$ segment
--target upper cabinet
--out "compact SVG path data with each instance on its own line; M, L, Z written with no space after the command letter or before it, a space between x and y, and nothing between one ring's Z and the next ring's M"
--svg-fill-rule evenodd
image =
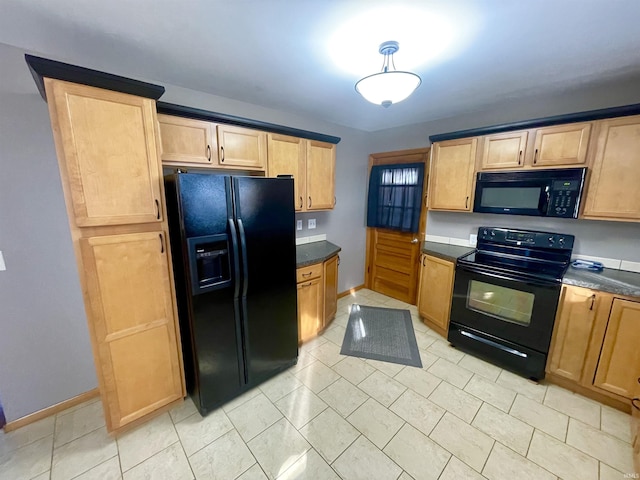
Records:
M587 161L587 151L591 131L592 123L577 123L489 135L481 137L482 149L482 154L479 166L480 170L569 167L585 165Z
M617 220L640 220L640 154L640 116L631 116L604 120L597 123L597 140L591 154L591 170L583 216L587 218Z
M587 149L589 142L592 124L590 123L576 123L570 124L535 129L534 142L531 163L532 167L553 167L560 166L564 167L581 166L585 164L587 159Z
M219 155L218 154L219 166L224 167L231 167L249 170L260 170L264 171L266 167L267 151L267 135L265 132L228 125L217 125L217 135Z
M527 142L528 132L512 132L485 136L483 140L483 150L481 164L481 169L520 168L524 162L524 154Z
M58 156L65 159L61 164L63 180L69 184L69 196L75 224L80 227L145 223L163 221L161 179L155 133L155 102L149 99L61 81L51 82L49 102L55 107L57 125L60 140L57 144Z
M429 210L471 211L472 206L472 192L474 180L474 169L476 157L478 139L475 137L456 140L452 140L435 143L431 150L431 167L429 179Z
M168 115L158 115L162 149L161 154L162 162L166 165L207 167L216 168L232 168L238 170L253 170L264 171L266 167L267 150L266 133L261 131Z
M207 165L217 165L217 146L215 125L205 121L191 119L167 115L158 115L161 141L161 158L163 163L168 164L176 163L180 165L191 164L202 166Z
M274 177L281 175L292 175L294 179L295 199L295 210L300 212L332 209L335 204L335 145L328 143L275 134L268 134L267 142L268 146L268 161L267 176Z

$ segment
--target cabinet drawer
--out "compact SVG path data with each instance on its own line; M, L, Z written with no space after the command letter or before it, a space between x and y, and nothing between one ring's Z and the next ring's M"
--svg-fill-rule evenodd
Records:
M298 283L307 281L321 276L323 269L323 263L311 265L310 266L302 267L297 269L297 281Z

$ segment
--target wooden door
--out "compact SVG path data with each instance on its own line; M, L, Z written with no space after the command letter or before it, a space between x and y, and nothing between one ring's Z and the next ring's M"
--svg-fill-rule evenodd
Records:
M418 262L424 238L426 225L426 205L429 165L429 148L377 153L370 155L370 169L375 165L394 165L406 163L425 163L425 174L423 182L423 196L424 200L421 205L419 233L405 233L379 228L367 228L367 232L365 284L367 288L415 305L418 279Z
M418 314L425 319L427 324L446 337L448 330L453 287L454 273L454 266L453 262L448 261L428 255L422 255L421 259L420 278L418 300Z
M640 303L617 298L614 299L598 364L594 381L594 386L629 399L640 396Z
M160 231L92 237L80 240L87 290L87 307L93 320L89 325L94 341L105 417L109 431L119 428L163 406L182 398L183 392L179 347L176 335L170 268L167 253L168 244L165 231Z
M555 126L537 129L535 135L533 158L531 163L534 167L573 166L580 166L586 164L587 152L592 124L590 123L576 123L565 125Z
M591 162L591 174L588 182L586 199L583 217L590 218L640 220L640 116L630 116L597 122L598 132Z
M149 99L61 81L54 81L47 79L46 83L53 127L59 129L59 139L56 143L63 181L69 183L69 199L72 205L74 223L79 227L157 222L161 222L163 218L161 192L161 179L155 135L156 128L155 102Z
M333 209L335 202L335 145L323 142L307 140L306 159L306 211Z
M324 302L323 297L323 279L320 277L308 281L297 283L297 290L298 312L298 334L300 343L304 342L316 336L318 332L322 327Z
M202 166L217 165L217 146L215 134L215 126L209 122L167 115L158 115L161 143L161 158L163 163L173 165L192 164Z
M337 255L324 262L324 320L323 327L329 324L330 321L335 317L337 310L338 277L339 255L338 257Z
M471 211L473 200L474 170L477 146L477 138L464 138L466 139L453 140L435 143L432 147L431 167L429 178L429 210Z
M266 132L227 125L217 125L218 157L220 167L230 167L251 170L260 170L264 171L266 169L267 147Z
M601 345L604 330L597 328L597 320L603 312L605 325L613 296L589 289L571 286L563 286L555 323L548 359L547 372L564 377L577 383L583 382L583 378L590 376L585 368L587 363L589 348L594 335L600 330L600 342L594 340L594 344ZM587 383L592 383L590 378Z
M295 211L306 211L306 204L305 200L306 196L306 176L305 172L306 146L305 141L300 138L288 136L272 134L268 134L267 141L268 150L267 163L267 176L272 177L276 177L279 175L292 175L294 179L294 195Z
M524 153L527 143L528 131L517 131L513 132L484 136L483 139L483 151L481 163L481 168L487 170L492 169L515 168L522 167L524 163Z

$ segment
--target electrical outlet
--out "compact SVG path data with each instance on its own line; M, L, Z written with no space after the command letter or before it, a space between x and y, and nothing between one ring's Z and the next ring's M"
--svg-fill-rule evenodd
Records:
M1 250L0 252L0 271L2 271L6 270L6 267L4 259L2 252Z
M469 242L470 246L474 247L477 246L477 234L470 234L469 237Z
M302 220L297 220L296 223L296 230L301 231L303 227L302 224Z
M316 227L316 219L309 219L308 222L308 229L315 229Z

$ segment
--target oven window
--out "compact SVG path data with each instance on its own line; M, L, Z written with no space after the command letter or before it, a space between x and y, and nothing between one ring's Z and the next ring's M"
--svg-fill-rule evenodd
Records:
M533 308L534 296L532 293L500 286L475 280L470 280L467 298L467 308L499 319L504 321L526 326L530 325Z
M482 187L481 207L507 208L537 209L540 199L541 191L541 187L520 187L516 188L510 187Z

